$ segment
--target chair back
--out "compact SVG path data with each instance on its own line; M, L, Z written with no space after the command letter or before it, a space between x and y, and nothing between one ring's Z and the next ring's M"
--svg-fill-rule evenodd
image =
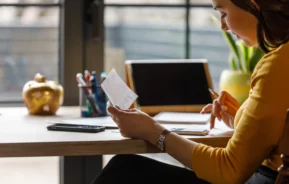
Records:
M278 171L279 173L276 181L275 184L288 184L289 182L289 110L288 110L285 124L282 137L281 136L280 145L280 150L282 155L281 155L283 162L283 164L279 167Z

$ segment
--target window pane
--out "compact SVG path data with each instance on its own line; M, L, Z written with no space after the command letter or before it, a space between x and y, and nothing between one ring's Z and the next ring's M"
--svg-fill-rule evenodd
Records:
M185 10L181 8L106 8L105 13L106 46L105 69L107 72L114 66L119 74L123 76L123 64L125 60L134 59L166 59L185 58Z
M184 4L186 0L104 0L105 3L124 4Z
M212 0L190 0L190 3L193 4L212 4Z
M46 76L47 80L58 80L58 72L59 40L58 36L59 28L59 8L51 8L29 7L24 8L6 7L0 7L0 101L16 101L22 100L21 93L24 85L28 80L33 80L34 76L38 72Z
M228 59L229 49L227 44L224 39L220 29L217 25L212 22L211 17L213 14L217 12L209 8L192 8L190 14L190 20L191 32L190 44L191 42L190 48L191 58L208 58L210 72L213 79L214 86L217 91L219 88L219 78L221 73L223 69L229 68Z
M59 0L0 0L0 4L12 4L16 3L14 4L23 3L31 3L29 4L34 3L38 3L36 4L43 3L59 3Z

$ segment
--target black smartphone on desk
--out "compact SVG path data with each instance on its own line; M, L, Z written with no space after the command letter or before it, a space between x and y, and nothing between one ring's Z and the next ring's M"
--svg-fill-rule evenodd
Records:
M71 124L56 123L56 124L51 125L47 127L48 130L55 131L61 131L78 132L95 133L101 132L105 130L105 127L103 126L89 125Z

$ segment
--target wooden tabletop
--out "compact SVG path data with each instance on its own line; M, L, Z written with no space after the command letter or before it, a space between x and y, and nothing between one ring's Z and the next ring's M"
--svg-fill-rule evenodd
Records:
M49 131L45 128L52 123L47 122L50 121L55 121L63 119L79 118L79 107L61 107L55 116L33 116L28 114L26 108L22 107L8 107L6 108L0 108L0 157L15 157L38 156L75 156L94 155L117 154L155 153L159 151L152 145L142 140L124 138L114 130L106 130L105 132L97 133L82 133ZM232 132L222 126L214 130L207 136L185 136L191 140L213 146L225 147L232 134Z

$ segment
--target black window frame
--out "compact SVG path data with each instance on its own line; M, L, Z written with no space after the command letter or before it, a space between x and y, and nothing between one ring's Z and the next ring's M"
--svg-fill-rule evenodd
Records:
M0 6L13 7L59 7L59 48L59 82L64 86L64 101L63 105L66 106L78 105L78 90L74 79L77 72L82 71L87 68L95 68L102 70L104 63L103 55L104 40L96 42L88 41L85 35L87 31L85 20L85 1L91 2L93 0L59 0L59 3L19 3L21 4L13 3L6 4L0 2ZM185 49L184 53L185 59L189 59L190 57L190 13L194 8L212 8L211 4L193 3L188 0L184 3L174 4L132 4L110 3L105 3L104 0L98 0L102 7L102 11L105 11L105 7L136 8L185 8ZM24 106L23 101L12 101L0 102L0 106ZM97 63L93 58L96 56L88 52L94 49L98 50L97 54L100 55ZM104 29L105 25L99 25L98 29Z
M83 71L86 69L93 70L95 69L98 73L102 71L103 65L103 31L104 27L103 22L103 0L97 0L99 3L99 8L97 13L97 17L100 21L96 28L99 32L100 40L94 40L90 37L86 35L92 31L91 25L86 21L87 11L88 11L86 5L90 5L94 0L59 0L59 3L18 3L9 3L11 4L0 3L0 6L13 7L59 7L59 51L58 56L59 60L58 67L58 77L59 83L64 87L64 99L63 106L76 106L79 102L79 92L75 78L76 73ZM6 107L11 106L24 106L23 100L13 101L0 101L0 106Z
M185 54L184 52L185 59L189 59L190 57L190 36L191 38L190 31L190 15L191 9L198 8L212 8L212 5L208 4L194 3L190 2L190 0L186 0L186 2L185 3L173 4L143 4L145 3L139 4L132 4L122 3L124 4L118 3L105 3L104 1L104 8L108 7L127 8L127 7L132 8L184 8L185 10Z
M64 13L61 11L64 11L63 4L64 6L64 0L59 0L59 2L57 3L0 3L0 7L14 7L18 8L33 7L56 8L54 7L59 8L59 37L58 35L59 43L59 49L60 49L58 54L59 62L58 61L59 76L58 80L61 81L61 76L60 72L61 60L62 56L61 55L62 51L61 42L61 33L63 30L63 18L60 16ZM0 101L0 106L22 106L24 105L22 100L16 100L12 101Z

